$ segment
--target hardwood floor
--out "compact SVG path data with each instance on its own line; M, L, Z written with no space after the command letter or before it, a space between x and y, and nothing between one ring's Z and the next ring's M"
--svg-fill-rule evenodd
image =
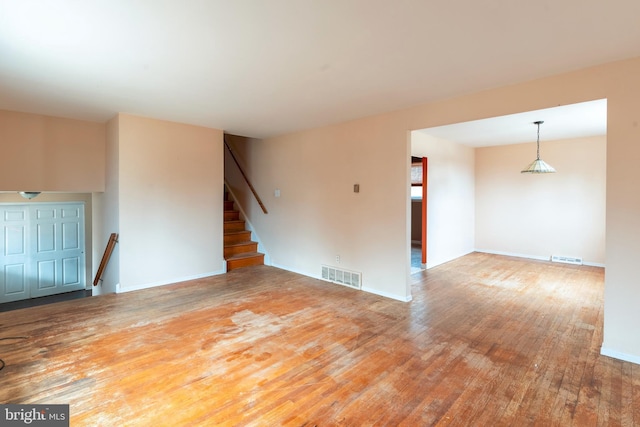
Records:
M265 266L234 270L222 276L124 294L95 297L0 313L0 337L22 336L29 338L0 341L0 356L7 364L0 372L0 403L70 403L72 426L296 425L301 426L427 425L519 426L523 425L570 426L640 425L640 366L598 355L602 339L603 269L546 263L475 253L413 276L413 302L403 303Z

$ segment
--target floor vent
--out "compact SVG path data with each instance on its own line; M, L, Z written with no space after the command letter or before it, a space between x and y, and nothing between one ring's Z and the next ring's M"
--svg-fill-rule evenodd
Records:
M564 263L577 265L581 265L584 263L583 262L582 258L569 257L561 256L552 256L551 259L552 262Z
M351 287L357 289L361 289L361 273L346 270L324 265L322 265L322 273L321 278L328 281L339 284Z

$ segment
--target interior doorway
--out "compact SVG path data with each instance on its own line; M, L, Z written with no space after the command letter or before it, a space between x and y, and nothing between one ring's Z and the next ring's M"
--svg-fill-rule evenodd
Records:
M411 274L425 269L427 260L427 216L428 164L428 159L425 157L418 157L412 156L411 161Z
M587 265L604 266L605 252L606 148L606 99L414 131L411 135L411 156L429 156L429 257L426 268L431 268L474 251L545 260L564 257ZM544 158L558 170L555 174L524 174L520 173L536 156L536 120L544 120L544 128L540 138Z

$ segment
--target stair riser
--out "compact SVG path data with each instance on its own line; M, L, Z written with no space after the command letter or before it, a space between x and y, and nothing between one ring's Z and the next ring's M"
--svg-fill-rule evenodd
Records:
M254 257L245 258L236 260L231 260L227 261L227 271L230 271L239 268L258 265L264 265L264 256L265 255L261 254Z
M245 230L245 225L244 221L229 221L224 223L224 230L225 232L232 231L241 231Z
M224 243L225 245L238 243L248 241L251 239L251 233L250 231L246 231L242 233L233 234L229 235L224 235Z
M226 201L225 199L224 204L224 210L233 210L234 208L234 202L232 201Z
M225 211L224 214L224 220L227 221L238 220L239 218L239 212L237 211L233 211L229 210L231 211Z
M226 258L235 255L243 253L253 252L257 252L257 243L252 242L241 245L228 246L224 248L224 257Z

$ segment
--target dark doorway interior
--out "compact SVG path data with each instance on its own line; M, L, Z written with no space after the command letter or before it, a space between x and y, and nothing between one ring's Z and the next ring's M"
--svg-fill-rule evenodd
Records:
M44 297L28 299L5 303L0 304L0 312L3 312L32 307L48 304L65 301L82 298L89 297L93 294L91 290L79 290L81 291L76 291L53 295Z

